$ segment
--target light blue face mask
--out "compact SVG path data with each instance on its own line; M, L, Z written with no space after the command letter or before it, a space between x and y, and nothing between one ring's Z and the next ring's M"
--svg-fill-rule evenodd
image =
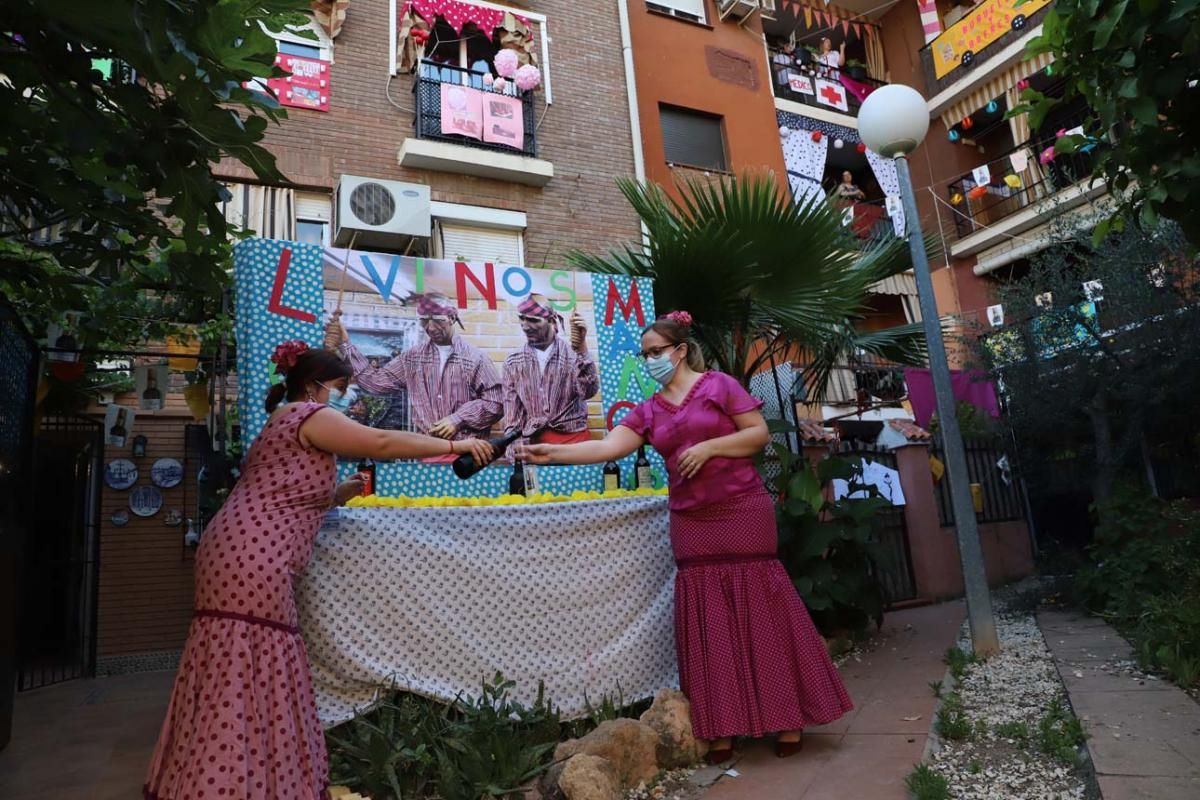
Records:
M680 345L676 346L670 350L655 357L645 359L646 370L650 377L662 385L666 385L677 371L678 363L671 360L671 355Z
M351 407L351 399L346 393L337 388L332 388L322 383L320 385L328 390L328 397L326 403L327 407L339 412L344 413Z

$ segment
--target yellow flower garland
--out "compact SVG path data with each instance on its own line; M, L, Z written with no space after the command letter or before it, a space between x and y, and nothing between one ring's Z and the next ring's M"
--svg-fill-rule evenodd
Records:
M569 494L560 495L543 492L527 496L515 495L505 495L498 497L410 497L404 496L394 497L374 495L356 497L347 502L346 506L350 508L418 508L441 507L477 507L569 502L667 495L667 489L639 489L635 490L617 490L604 492L575 490Z

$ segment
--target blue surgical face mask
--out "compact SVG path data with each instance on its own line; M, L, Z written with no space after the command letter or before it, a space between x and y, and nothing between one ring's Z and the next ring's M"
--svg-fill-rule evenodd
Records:
M662 385L666 385L677 371L678 363L671 360L671 355L678 348L677 344L676 347L656 357L646 358L645 363L646 370L650 377Z
M320 385L328 390L328 397L326 403L327 407L340 412L345 413L350 407L351 401L348 395L340 389L336 388L332 388L322 383Z

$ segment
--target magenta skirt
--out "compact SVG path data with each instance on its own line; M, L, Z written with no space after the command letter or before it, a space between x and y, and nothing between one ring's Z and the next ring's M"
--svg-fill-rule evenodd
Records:
M853 708L852 702L803 603L776 555L777 537L773 500L764 492L671 514L671 539L678 567L675 592L675 632L682 692L689 698L695 736L708 740L736 736L760 736L770 732L795 730L832 722Z

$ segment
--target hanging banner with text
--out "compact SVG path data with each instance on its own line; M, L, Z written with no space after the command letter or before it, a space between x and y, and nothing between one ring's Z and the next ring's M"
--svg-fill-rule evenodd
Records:
M656 389L638 358L641 329L654 319L652 283L648 279L540 269L496 263L437 260L332 248L289 241L251 238L234 246L240 417L243 437L249 442L267 421L262 399L272 384L282 380L270 358L277 344L294 338L323 347L326 327L337 309L342 286L340 319L346 335L337 350L354 367L349 417L373 427L463 438L492 436L516 427L533 441L570 442L599 438ZM498 464L463 482L454 477L446 458L378 465L378 494L400 496L494 496L504 493L510 469ZM602 488L601 466L541 468L540 489L555 493ZM634 455L621 464L623 488L631 488ZM652 463L663 487L661 460L652 453Z
M290 74L284 78L268 79L267 84L283 106L303 108L325 112L329 111L329 62L280 52L276 57L275 64Z
M968 14L944 31L929 44L936 77L940 79L961 66L969 67L980 52L1011 31L1021 31L1025 29L1029 18L1040 9L1050 4L1050 0L980 0Z

